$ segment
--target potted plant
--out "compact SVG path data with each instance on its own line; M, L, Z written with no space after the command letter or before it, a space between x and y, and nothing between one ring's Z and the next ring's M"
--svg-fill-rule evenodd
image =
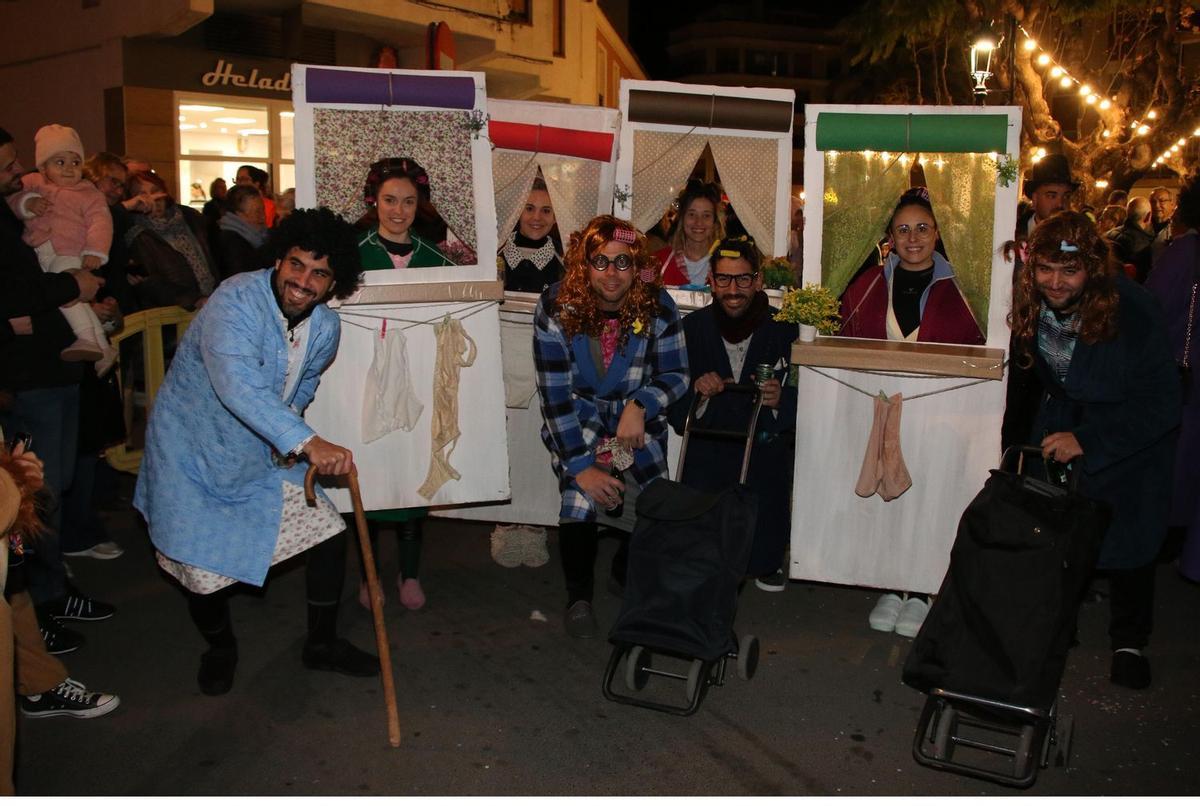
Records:
M809 283L800 288L791 289L784 293L778 314L774 317L776 321L794 322L799 325L800 341L812 341L818 332L827 335L836 334L840 328L839 303L832 290L814 283Z
M775 257L763 263L760 270L765 288L774 289L784 289L794 287L797 282L795 271L787 257Z

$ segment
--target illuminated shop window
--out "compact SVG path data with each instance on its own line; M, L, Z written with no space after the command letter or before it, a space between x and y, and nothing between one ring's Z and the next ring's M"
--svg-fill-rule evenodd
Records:
M290 102L176 93L176 106L178 133L179 200L200 209L208 199L212 182L222 177L228 186L233 186L239 165L250 165L267 171L271 178L271 190L276 195L295 185L293 115Z

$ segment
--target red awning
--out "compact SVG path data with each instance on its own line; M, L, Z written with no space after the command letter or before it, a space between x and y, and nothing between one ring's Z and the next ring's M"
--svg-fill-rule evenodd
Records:
M577 130L533 124L499 121L489 120L489 136L495 147L514 150L557 154L606 162L612 157L613 133Z

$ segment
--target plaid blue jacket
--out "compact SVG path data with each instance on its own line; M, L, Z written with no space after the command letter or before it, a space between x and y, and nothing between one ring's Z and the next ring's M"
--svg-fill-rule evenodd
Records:
M652 327L637 336L631 334L625 347L614 356L608 371L601 376L594 363L588 337L581 333L568 340L555 314L558 283L543 292L534 316L534 356L538 390L544 423L540 434L549 451L562 494L561 519L565 521L592 521L596 517L594 502L575 485L573 477L594 463L594 448L602 437L615 435L619 419L628 400L636 399L646 407L645 447L635 452L631 475L642 487L667 474L667 407L686 392L690 384L686 346L676 305L665 291L660 291L660 308Z

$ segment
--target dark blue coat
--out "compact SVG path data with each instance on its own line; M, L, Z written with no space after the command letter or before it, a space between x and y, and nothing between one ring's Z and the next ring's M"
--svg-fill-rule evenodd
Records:
M1039 354L1034 366L1046 390L1036 420L1030 444L1039 444L1044 434L1071 431L1083 449L1080 492L1111 504L1114 518L1104 541L1098 566L1107 569L1135 568L1153 562L1165 536L1171 497L1175 445L1180 421L1181 396L1178 370L1169 348L1161 308L1146 290L1120 275L1116 284L1120 299L1117 336L1108 342L1076 344L1064 384L1060 383Z
M755 431L760 435L752 451L747 483L758 495L758 523L748 573L759 577L777 570L790 537L790 501L792 489L795 426L797 410L797 391L778 370L777 377L784 383L777 416L764 406ZM745 443L698 438L689 443L682 480L687 486L706 491L723 491L738 481ZM711 371L726 379L733 374L716 321L713 304L687 315L683 321L691 381ZM761 363L789 366L791 347L798 335L797 325L768 320L752 335L739 383L753 383L755 367ZM705 427L744 431L751 412L750 396L727 392L711 398L700 423ZM676 431L681 433L695 395L691 384L687 392L671 409L669 417ZM770 307L770 317L777 310Z

